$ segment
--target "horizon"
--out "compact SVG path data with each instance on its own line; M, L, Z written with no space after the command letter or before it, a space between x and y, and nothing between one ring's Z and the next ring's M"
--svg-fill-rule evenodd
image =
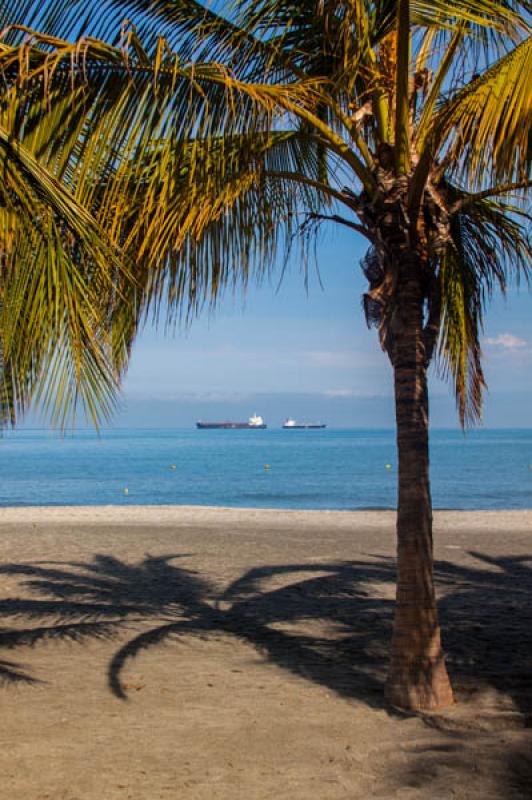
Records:
M227 291L215 314L206 310L185 329L176 328L165 334L164 325L147 320L136 341L117 410L106 427L185 427L200 419L246 419L255 412L266 418L320 419L330 427L363 427L386 428L395 426L392 369L379 344L377 331L366 326L360 300L368 287L358 263L367 249L359 235L330 229L322 233L317 252L318 270L310 270L306 277L302 267L293 260L281 278L272 276L244 291ZM487 306L481 343L488 390L484 397L483 421L477 428L532 427L532 320L530 291L511 285L505 299L498 293ZM429 397L432 428L460 428L451 384L440 379L433 365L429 371ZM23 425L43 420L42 414L30 413ZM160 424L150 424L155 415ZM86 425L80 413L79 424Z
M5 429L0 433L0 437L7 434L15 434L21 431L28 432L45 432L55 434L59 437L73 435L78 432L92 432L97 435L103 432L124 431L172 431L195 430L195 423L191 425L114 425L102 425L97 429L93 426L77 426L62 431L51 426L38 426L24 424ZM437 426L431 424L430 431L445 431L461 433L466 437L480 432L509 431L532 431L532 425L525 426L521 425L505 425L493 426L479 425L474 427L464 428L460 426L443 425ZM367 425L338 425L325 423L325 430L352 431L364 431L395 432L395 426ZM266 430L282 430L282 422L271 423L266 420ZM197 420L201 421L211 421L209 420ZM220 420L225 422L230 420Z
M228 290L216 313L204 312L188 328L164 337L164 327L147 322L134 347L119 410L114 419L117 425L142 425L155 413L163 424L189 425L199 419L246 419L255 412L266 418L320 419L331 427L395 427L392 372L388 359L380 348L377 331L367 327L362 308L362 297L368 286L359 264L368 244L357 233L332 227L323 229L318 240L315 266L306 272L296 258L257 285L250 284L247 291ZM484 352L483 362L488 388L484 398L483 425L492 428L512 426L532 427L532 296L526 286L510 285L506 298L497 293L487 305L481 345ZM429 398L432 427L460 427L451 385L437 376L434 365L429 369Z

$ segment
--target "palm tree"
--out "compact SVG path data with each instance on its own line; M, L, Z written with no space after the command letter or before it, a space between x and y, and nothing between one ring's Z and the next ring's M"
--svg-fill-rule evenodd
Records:
M522 200L529 183L531 37L518 0L402 0L371 3L366 0L239 0L214 6L195 0L106 0L57 0L39 3L7 2L2 9L0 159L11 178L0 211L30 238L34 219L42 239L43 220L51 220L53 235L44 241L42 253L67 252L62 274L48 279L50 284L79 273L92 291L101 351L84 394L95 408L102 366L118 381L139 323L149 310L168 309L169 320L194 315L206 304L215 304L225 287L263 274L299 249L305 259L321 224L340 224L367 238L370 247L361 265L370 285L362 302L368 323L375 326L394 373L399 464L397 601L387 693L390 703L406 709L435 709L453 702L441 645L432 572L432 514L429 479L427 370L431 361L454 382L461 423L472 423L480 417L484 382L479 341L485 305L495 288L505 289L510 276L527 275L529 251ZM12 287L12 276L40 275L43 255L35 242L22 250L5 237L2 246L11 261L4 284L3 343L27 398L42 375L40 360L62 359L61 339L47 340L49 301L42 296L37 317L43 339L31 337L21 356L13 342L24 342L26 319L13 323L12 307L33 308L32 286ZM77 372L63 373L61 383L75 399ZM24 206L28 181L39 211ZM76 203L86 216L81 221L68 203ZM115 266L104 271L105 252ZM90 334L83 345L92 352Z

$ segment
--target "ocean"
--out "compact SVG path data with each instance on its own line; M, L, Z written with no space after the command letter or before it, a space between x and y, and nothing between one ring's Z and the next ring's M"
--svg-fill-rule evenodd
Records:
M395 509L397 468L394 430L330 429L321 430L264 430L128 429L103 430L99 436L93 431L82 430L63 438L49 431L21 429L4 433L0 440L0 506L59 505L151 505L172 504L299 509ZM454 430L431 431L431 472L433 503L436 509L532 509L532 430L477 430L464 434Z

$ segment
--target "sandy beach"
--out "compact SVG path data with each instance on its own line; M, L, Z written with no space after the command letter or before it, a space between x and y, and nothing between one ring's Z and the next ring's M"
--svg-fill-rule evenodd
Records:
M382 699L394 598L394 514L390 512L306 512L173 507L60 508L0 509L0 670L2 706L1 800L234 800L350 800L368 798L499 800L532 796L532 512L440 512L435 515L436 574L445 649L458 703L440 715L404 715L387 708Z

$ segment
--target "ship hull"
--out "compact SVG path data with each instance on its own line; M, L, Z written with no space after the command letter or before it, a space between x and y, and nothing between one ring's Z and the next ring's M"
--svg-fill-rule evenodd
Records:
M286 425L282 425L283 429L287 430L292 429L322 429L326 428L326 424L314 424L310 423L308 424L300 423L302 424Z
M266 429L268 425L264 424L252 425L245 422L222 422L218 423L214 422L213 423L205 422L197 422L196 425L197 429L235 429L239 430L244 429Z

